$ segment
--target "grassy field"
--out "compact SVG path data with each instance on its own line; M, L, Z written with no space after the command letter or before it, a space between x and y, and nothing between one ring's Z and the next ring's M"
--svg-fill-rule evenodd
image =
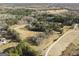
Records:
M20 40L21 38L22 40L27 38L30 37L35 36L43 32L36 32L27 30L29 29L23 28L26 26L24 25L13 25L11 28L11 30L13 30L17 32L18 33L19 33Z

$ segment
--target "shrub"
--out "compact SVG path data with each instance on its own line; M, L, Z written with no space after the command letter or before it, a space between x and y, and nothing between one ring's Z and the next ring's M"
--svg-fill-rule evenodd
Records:
M17 56L15 55L24 56L32 56L39 55L39 52L34 49L31 47L25 42L20 42L20 44L18 46L11 48L6 49L4 52L5 53L7 53L12 56Z
M48 35L44 34L39 34L39 35L31 37L28 38L28 42L33 45L37 45L36 46L40 45L45 38L47 38Z

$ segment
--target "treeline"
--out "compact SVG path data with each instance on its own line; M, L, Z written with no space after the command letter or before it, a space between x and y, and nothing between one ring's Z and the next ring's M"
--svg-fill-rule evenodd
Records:
M62 15L64 16L60 15L55 15L44 13L46 14L38 14L32 17L37 18L35 20L31 20L31 22L29 22L28 28L29 30L38 31L49 32L53 31L52 30L61 32L62 29L60 28L64 28L62 27L66 25L67 26L72 26L72 24L77 23L79 23L79 17L74 15Z
M17 24L20 19L21 21L22 16L16 16L15 19L9 18L10 19L5 19L5 23L10 26L13 25Z
M35 10L31 9L10 9L12 10L9 9L5 12L13 15L21 15L28 16L29 15L33 12L35 12Z
M20 21L23 16L20 16L16 15L15 18L10 18L2 19L0 20L2 23L3 21L5 25L6 24L8 26L14 25L18 23L19 19Z

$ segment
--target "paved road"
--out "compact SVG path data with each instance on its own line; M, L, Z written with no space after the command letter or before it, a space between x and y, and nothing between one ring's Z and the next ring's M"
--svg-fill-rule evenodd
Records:
M62 54L62 50L63 52L66 48L66 47L70 46L68 45L70 44L78 37L79 37L78 33L79 35L79 31L77 29L76 31L77 25L78 24L75 25L73 30L70 30L60 37L55 43L51 44L46 52L45 56L49 55L49 56L53 55L51 56L57 56Z

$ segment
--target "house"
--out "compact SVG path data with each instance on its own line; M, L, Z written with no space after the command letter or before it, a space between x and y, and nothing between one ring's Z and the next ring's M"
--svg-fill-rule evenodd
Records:
M0 45L6 44L7 42L8 41L4 38L0 38Z
M4 34L8 32L6 30L7 27L8 26L0 23L0 34Z

